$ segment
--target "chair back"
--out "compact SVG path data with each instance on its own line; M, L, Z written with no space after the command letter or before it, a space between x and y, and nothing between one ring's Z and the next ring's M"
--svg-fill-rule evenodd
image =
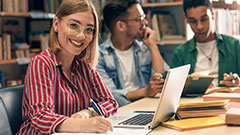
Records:
M0 135L12 135L12 134L9 121L5 106L3 101L1 97L0 98Z
M6 108L6 113L7 111L9 121L10 123L11 129L13 134L16 134L18 132L23 121L22 118L22 101L24 85L16 85L18 86L13 86L1 88L0 91L0 96L3 100L4 104Z

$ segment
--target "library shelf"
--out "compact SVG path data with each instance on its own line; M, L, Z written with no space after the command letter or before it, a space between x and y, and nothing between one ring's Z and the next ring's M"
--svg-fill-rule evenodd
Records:
M188 40L167 40L165 41L157 41L157 44L160 45L179 45L183 44Z
M0 16L3 17L30 17L30 13L28 12L0 12Z
M12 59L8 60L0 60L0 65L8 64L17 63L16 59Z
M145 8L161 7L177 6L180 6L184 3L180 2L171 2L167 3L146 3L142 4L142 7Z

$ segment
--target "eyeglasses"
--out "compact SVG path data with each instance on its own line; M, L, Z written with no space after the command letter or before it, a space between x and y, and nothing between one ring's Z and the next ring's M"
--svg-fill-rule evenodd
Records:
M140 16L138 16L138 17L133 19L129 19L121 20L122 21L128 22L129 21L141 22L145 19L146 15L144 14Z
M86 38L91 38L95 36L95 34L96 30L94 26L85 26L79 23L72 20L66 20L62 19L67 25L71 34L76 35L78 35L83 29L83 34L84 34Z

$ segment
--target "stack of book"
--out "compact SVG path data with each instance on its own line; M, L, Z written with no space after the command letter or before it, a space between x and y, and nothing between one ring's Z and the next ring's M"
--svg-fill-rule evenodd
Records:
M240 125L240 108L233 108L229 109L229 110L226 114L225 118L226 122L226 124L231 125Z
M225 114L228 110L228 106L229 100L219 100L215 101L207 101L203 102L187 103L180 104L177 110L177 112L176 114L179 119L187 118L198 117L213 116L222 115L220 114Z
M206 101L222 100L227 100L227 99L231 101L232 102L240 102L240 93L236 93L232 92L233 93L213 93L202 96L203 100Z
M240 92L240 87L212 87L214 88L207 89L207 92L206 90L205 94L216 93L216 92L219 93L229 93L236 92Z

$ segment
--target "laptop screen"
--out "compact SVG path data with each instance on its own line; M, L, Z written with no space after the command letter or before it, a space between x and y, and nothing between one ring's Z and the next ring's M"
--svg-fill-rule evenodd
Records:
M190 64L175 68L169 70L165 79L165 80L162 92L161 93L153 120L150 128L153 128L158 125L162 122L167 120L171 118L174 114L176 112L177 106L178 108L180 98L186 81L188 73L190 68Z

